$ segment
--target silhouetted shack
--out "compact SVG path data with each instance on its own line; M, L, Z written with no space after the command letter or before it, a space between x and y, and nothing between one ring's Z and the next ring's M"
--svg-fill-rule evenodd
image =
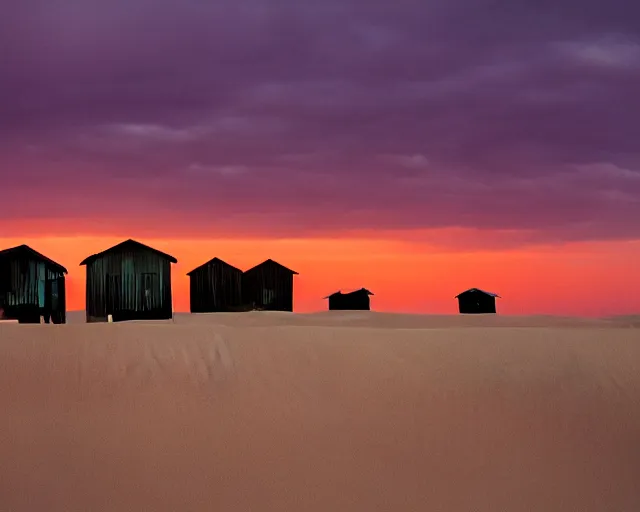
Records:
M483 314L496 313L496 303L495 299L500 297L499 295L476 288L472 288L461 293L455 297L458 301L459 305L459 312L462 314Z
M0 308L4 310L4 319L17 320L21 323L40 323L40 316L44 317L45 322L66 323L65 284L65 275L67 271L64 267L36 251L26 245L21 245L0 251Z
M104 251L88 257L79 264L86 265L86 314L87 322L106 321L111 314L114 322L128 320L172 319L171 264L178 262L174 257L130 239Z
M370 297L374 294L365 288L360 288L362 289L347 293L343 293L339 291L324 298L328 300L329 310L370 310Z
M223 312L238 311L242 303L241 285L242 281L242 271L216 257L189 272L190 284L190 309L192 313Z
M293 276L298 273L272 260L269 259L244 272L242 278L242 291L243 303L257 309L273 311L293 311Z

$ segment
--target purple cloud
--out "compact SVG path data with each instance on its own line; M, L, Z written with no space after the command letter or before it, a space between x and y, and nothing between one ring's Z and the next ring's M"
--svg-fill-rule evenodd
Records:
M0 116L0 156L3 162L4 225L20 219L56 216L66 218L172 216L209 235L211 229L257 234L295 235L342 229L399 229L455 226L500 229L526 229L545 241L640 237L640 150L637 139L640 115L640 8L626 1L513 2L506 4L477 0L451 2L407 1L382 4L360 0L314 2L249 0L228 2L123 0L113 1L20 2L8 0L0 20ZM178 221L164 228L182 232Z

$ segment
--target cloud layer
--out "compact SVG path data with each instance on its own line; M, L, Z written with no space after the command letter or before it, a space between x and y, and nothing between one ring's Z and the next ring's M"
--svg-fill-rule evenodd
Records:
M92 219L94 230L128 227L122 219L162 223L175 235L188 223L194 231L296 236L316 232L378 228L387 230L444 227L530 230L538 240L640 238L640 101L640 8L625 0L499 3L486 0L373 2L361 0L292 1L238 0L217 2L128 0L7 1L0 24L0 114L0 150L4 225L44 217L70 220L58 225L61 232Z

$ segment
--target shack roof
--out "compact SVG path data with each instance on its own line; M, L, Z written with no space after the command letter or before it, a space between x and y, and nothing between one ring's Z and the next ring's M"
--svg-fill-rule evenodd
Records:
M216 257L215 257L210 260L195 268L186 274L189 276L198 271L207 267L212 264L219 264L226 267L238 272L238 273L242 273L242 271L234 266Z
M61 265L26 245L22 243L22 245L6 249L0 251L0 257L22 257L26 256L45 263L54 269L65 274L68 273L67 269Z
M363 294L370 295L374 295L372 292L367 289L363 288L361 288L361 289L345 293L341 291L334 292L334 293L328 296L324 297L324 299L326 299L337 296L344 295L342 296L350 295Z
M491 292L485 291L481 289L477 288L471 288L455 296L454 298L458 298L463 295L471 293L479 293L484 294L488 296L494 297L501 298L498 294Z
M297 275L299 273L295 271L290 269L271 259L267 259L261 263L249 269L244 272L246 274L256 270L257 269L263 266L268 266L272 265L278 267L279 267L292 274Z
M116 245L101 252L92 255L84 259L80 264L82 266L91 263L97 259L107 254L125 250L139 251L140 250L151 251L159 256L168 260L172 263L177 263L177 259L172 256L134 240L128 239Z

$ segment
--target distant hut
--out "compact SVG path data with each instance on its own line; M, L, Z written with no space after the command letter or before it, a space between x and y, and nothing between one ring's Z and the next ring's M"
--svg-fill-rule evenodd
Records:
M258 309L273 311L293 311L293 276L298 273L272 260L269 259L244 272L242 278L242 291L243 303Z
M375 294L364 288L361 289L347 293L342 293L340 290L324 298L329 300L328 301L329 310L370 310L370 296Z
M495 299L500 297L499 295L476 288L472 288L461 293L455 297L458 301L459 305L459 312L462 314L485 314L496 313L496 306Z
M65 275L68 271L64 267L26 245L22 245L0 251L0 309L4 310L3 319L17 320L21 323L40 323L40 316L44 317L46 323L52 322L58 324L66 322L65 286Z
M171 263L178 263L174 257L130 239L106 250L88 257L79 264L86 265L86 322L105 321L111 314L113 321L157 319L172 319Z
M216 257L187 273L190 279L190 312L195 313L238 311L242 303L241 286L243 274L241 270Z

